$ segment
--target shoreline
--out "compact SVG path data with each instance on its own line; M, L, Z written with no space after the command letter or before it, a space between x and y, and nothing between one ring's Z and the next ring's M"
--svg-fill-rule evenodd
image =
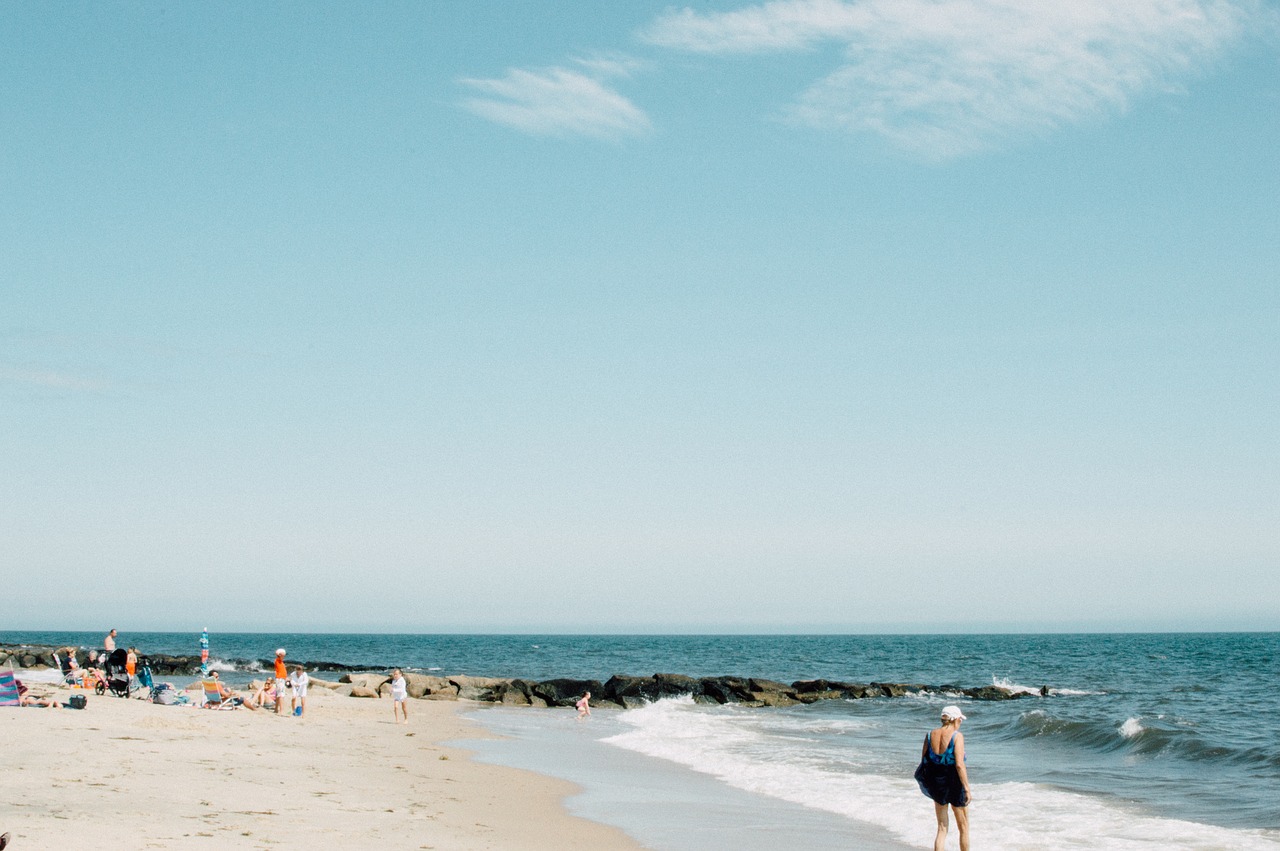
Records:
M85 710L25 708L0 709L0 729L8 743L8 768L0 781L0 830L12 833L14 847L48 847L57 844L101 848L297 848L304 842L332 845L336 836L355 847L455 849L562 848L568 843L623 849L642 848L622 830L570 814L564 800L580 791L572 782L528 770L481 763L471 751L449 743L493 737L483 725L467 717L468 702L411 701L409 725L393 724L389 702L344 699L315 688L308 700L308 716L302 719L249 710L224 711L157 705L146 701L91 695ZM33 693L48 693L65 703L71 689L32 683Z

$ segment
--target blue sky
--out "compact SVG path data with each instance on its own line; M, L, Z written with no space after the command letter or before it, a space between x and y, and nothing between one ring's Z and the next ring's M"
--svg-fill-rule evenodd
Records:
M865 631L1280 628L1280 342L1280 12L1274 4L1209 0L1031 3L990 0L781 0L672 6L662 3L6 4L0 20L0 470L0 562L9 628L57 628L448 631Z

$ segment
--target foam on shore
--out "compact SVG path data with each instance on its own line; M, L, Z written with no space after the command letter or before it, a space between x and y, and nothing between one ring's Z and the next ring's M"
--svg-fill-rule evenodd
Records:
M485 707L470 715L504 738L464 742L482 761L518 767L571 780L583 789L565 803L572 814L621 827L654 851L679 851L699 847L729 847L743 851L767 851L799 844L812 851L843 851L851 847L876 851L898 851L910 847L895 840L884 829L773 796L761 796L666 760L613 746L604 740L626 730L623 711L602 709L580 723L572 710L539 710Z

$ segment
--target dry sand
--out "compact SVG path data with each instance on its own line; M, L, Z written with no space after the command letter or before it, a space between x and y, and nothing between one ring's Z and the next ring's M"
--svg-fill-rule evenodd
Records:
M574 788L562 781L519 770L475 763L466 752L441 742L488 735L467 719L463 703L411 700L409 725L394 724L390 700L346 698L313 687L305 719L243 709L227 711L156 705L135 699L90 695L86 709L0 708L0 730L5 766L0 772L0 832L11 832L13 850L52 848L97 849L193 848L258 849L341 847L351 849L563 849L567 847L634 849L641 847L619 830L568 815L561 802ZM53 691L65 702L68 691Z

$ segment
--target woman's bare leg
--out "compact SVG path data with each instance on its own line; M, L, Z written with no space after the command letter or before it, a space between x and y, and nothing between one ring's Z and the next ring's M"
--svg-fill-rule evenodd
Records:
M944 851L945 843L949 825L948 810L947 806L935 803L935 813L937 821L937 831L933 847L935 851Z
M960 851L969 851L969 827L967 811L967 807L953 807L958 830Z

